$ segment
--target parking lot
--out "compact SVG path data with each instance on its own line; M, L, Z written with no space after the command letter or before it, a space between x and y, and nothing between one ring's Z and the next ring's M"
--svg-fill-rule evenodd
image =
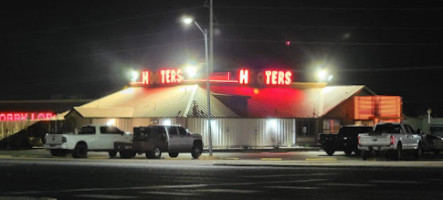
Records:
M381 155L371 157L368 161L363 161L360 156L355 155L347 156L342 152L338 151L331 156L327 156L325 152L320 149L312 148L308 150L268 150L264 151L254 150L237 150L223 151L219 150L214 152L211 157L206 150L198 160L205 161L228 161L231 163L240 163L244 161L249 162L256 162L258 161L266 163L276 162L287 163L293 163L293 162L310 164L314 163L331 164L337 163L346 164L358 163L359 165L367 163L369 164L380 163L391 165L398 165L398 163L405 163L405 162L418 164L423 163L423 166L428 166L430 163L434 165L441 163L443 163L443 154L437 155L430 152L426 152L416 161L413 156L406 155L401 161L393 161ZM0 151L0 159L57 159L76 160L70 155L62 157L55 157L50 155L49 151L42 149L33 149L31 150L6 150ZM88 159L95 160L147 160L144 154L141 154L132 159L121 159L118 154L116 158L110 158L107 152L92 152L92 151L88 153ZM182 153L176 158L170 158L167 153L163 152L160 159L148 159L151 161L164 161L173 160L177 161L182 160L194 160L190 153Z

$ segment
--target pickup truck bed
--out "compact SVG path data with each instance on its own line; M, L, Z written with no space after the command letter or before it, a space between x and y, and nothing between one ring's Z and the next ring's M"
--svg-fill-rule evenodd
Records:
M358 141L358 133L369 132L373 128L370 126L357 126L351 125L349 126L342 126L337 134L320 134L320 142L321 146L329 156L333 155L335 151L344 151L346 155L351 155L353 151L357 155L361 154L357 147Z
M365 160L372 154L377 153L375 154L381 153L385 154L385 156L395 160L398 160L402 158L404 152L409 151L414 153L415 158L417 158L422 154L423 148L421 135L416 133L409 125L401 123L378 123L374 128L374 130L368 133L363 133L359 134L358 139L358 147L361 152L362 159Z

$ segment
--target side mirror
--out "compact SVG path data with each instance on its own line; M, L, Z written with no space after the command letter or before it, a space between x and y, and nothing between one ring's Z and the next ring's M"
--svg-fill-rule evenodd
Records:
M420 135L424 133L419 129L417 129L416 131L417 132L415 133Z

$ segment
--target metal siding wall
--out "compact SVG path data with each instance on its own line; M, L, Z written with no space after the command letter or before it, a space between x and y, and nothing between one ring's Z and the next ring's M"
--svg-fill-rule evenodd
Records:
M249 119L227 118L219 118L217 119L213 119L211 127L212 129L212 139L213 147L240 147L244 146L253 147L257 146L261 147L270 146L291 146L295 145L295 119ZM209 145L208 144L207 120L203 118L188 118L187 127L191 132L202 134L205 146Z
M23 121L0 121L0 140L4 138L8 137L26 128L37 122L38 121L25 120Z
M132 124L132 119L124 118L116 118L115 117L115 122L114 125L120 129L126 132L132 132L133 127ZM114 119L114 118L95 118L93 119L92 120L92 124L101 124L106 125L106 124L109 120Z

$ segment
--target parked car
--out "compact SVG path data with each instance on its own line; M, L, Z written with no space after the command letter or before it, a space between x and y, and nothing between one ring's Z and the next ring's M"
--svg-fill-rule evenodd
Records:
M360 152L358 148L358 134L368 132L373 128L370 126L362 126L350 125L348 126L342 126L339 130L337 134L320 134L320 143L322 148L329 156L333 155L335 151L343 151L347 155L351 155L353 151L356 155L360 155Z
M424 151L430 151L437 155L443 150L443 125L431 125L430 129L429 134L424 134L422 135L423 139L423 145Z
M132 140L132 135L121 130L116 127L112 126L102 125L88 125L80 128L77 134L73 132L57 134L46 134L45 139L45 143L44 148L50 151L52 156L65 156L70 152L74 158L86 158L88 151L108 151L110 157L115 157L117 152L114 149L114 143L118 141L123 142L128 142Z
M399 160L403 157L403 153L407 151L412 152L416 159L422 154L423 150L422 138L420 134L415 131L410 125L401 123L378 123L371 132L367 133L362 133L358 135L358 147L361 152L362 159L365 160L371 155L375 153L383 153L388 157L395 160Z
M119 152L122 158L131 158L138 154L146 153L146 158L155 158L157 159L161 157L162 152L168 152L170 157L176 157L183 152L190 152L193 158L197 158L201 155L203 148L202 136L199 134L192 134L183 127L176 125L152 125L154 126L138 127L134 127L134 137L132 142L115 142L114 149Z

